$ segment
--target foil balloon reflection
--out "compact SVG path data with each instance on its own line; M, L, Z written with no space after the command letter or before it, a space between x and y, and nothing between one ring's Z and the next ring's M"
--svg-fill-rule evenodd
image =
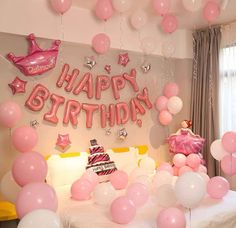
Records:
M127 138L128 134L125 128L123 128L119 130L118 133L118 138L121 140L125 140Z
M52 47L46 50L42 50L38 45L35 39L35 38L34 34L30 34L27 38L29 40L30 46L28 51L28 55L24 56L20 56L16 57L13 53L8 53L7 58L18 68L19 68L22 73L27 76L31 76L40 75L47 71L51 70L55 67L58 54L59 46L61 42L59 40L55 40L52 45Z
M169 146L170 151L174 153L181 153L185 155L188 155L194 153L198 153L203 147L205 139L195 134L184 124L186 124L186 120L181 123L182 127L174 134L170 135L171 136L167 139Z

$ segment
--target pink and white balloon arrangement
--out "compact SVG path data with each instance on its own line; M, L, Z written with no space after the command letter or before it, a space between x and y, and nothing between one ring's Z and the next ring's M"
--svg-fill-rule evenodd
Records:
M211 154L214 158L220 162L220 166L224 173L229 175L233 175L236 174L236 157L234 153L236 152L236 132L230 131L228 132L227 132L223 135L222 139L215 140L211 145L210 150L211 150Z
M60 220L56 212L58 204L56 195L54 190L52 187L45 183L47 172L47 164L43 156L37 152L32 152L32 149L37 145L38 137L36 130L27 126L23 126L14 129L11 138L13 145L21 154L14 160L11 172L7 172L3 177L0 183L1 191L7 199L8 199L16 205L16 211L18 216L21 220L18 227L22 228L27 227L31 224L41 223L42 227L47 227L50 223L50 227L55 228L61 227ZM21 116L21 109L17 104L11 101L12 102L5 102L0 105L0 123L6 127L15 127Z
M155 105L157 110L159 111L159 115L158 118L160 123L165 126L169 125L172 122L173 116L180 112L183 106L183 102L182 102L181 98L178 97L179 92L179 88L177 84L175 83L167 83L164 88L163 95L157 98Z

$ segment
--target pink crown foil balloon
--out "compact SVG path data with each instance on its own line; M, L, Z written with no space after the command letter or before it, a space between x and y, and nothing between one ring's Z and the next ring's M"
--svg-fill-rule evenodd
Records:
M21 56L17 57L12 53L8 53L7 58L18 68L19 68L22 73L27 76L31 76L40 75L47 71L48 71L54 68L56 64L58 53L59 46L61 42L60 40L55 40L53 43L51 48L46 50L42 50L38 45L35 39L34 33L27 36L28 41L29 39L30 45L27 56Z

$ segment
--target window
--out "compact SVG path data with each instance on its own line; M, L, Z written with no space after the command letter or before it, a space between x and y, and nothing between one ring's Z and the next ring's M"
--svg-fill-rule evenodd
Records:
M226 131L236 131L236 44L234 45L228 46L222 49L221 48L220 59L220 78L219 89L220 95L219 99L220 103L219 107L220 119L220 133L221 137Z

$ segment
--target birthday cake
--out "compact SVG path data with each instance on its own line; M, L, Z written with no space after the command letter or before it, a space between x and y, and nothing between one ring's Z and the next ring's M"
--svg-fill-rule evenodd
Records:
M90 140L91 145L89 148L90 156L89 154L88 160L88 164L86 167L87 170L90 170L94 172L99 176L101 181L107 181L108 179L108 175L112 173L117 170L114 161L111 161L109 155L106 153L105 152L103 146L97 144L96 138L92 140Z

